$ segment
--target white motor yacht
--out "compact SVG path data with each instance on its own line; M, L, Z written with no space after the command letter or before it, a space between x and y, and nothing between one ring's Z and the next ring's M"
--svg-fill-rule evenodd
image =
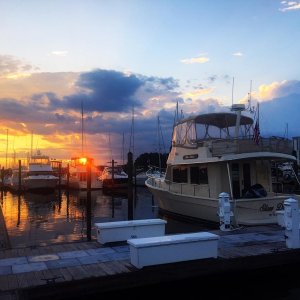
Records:
M231 112L210 113L197 115L178 121L174 126L172 142L172 147L167 160L167 169L165 175L157 176L151 176L146 180L146 185L153 195L160 209L178 215L213 222L219 222L218 210L219 206L219 195L224 192L229 195L234 222L243 225L271 224L277 222L276 211L284 208L283 203L285 199L292 198L299 200L299 195L285 193L285 188L279 188L271 169L274 163L292 162L297 159L292 154L293 150L292 141L285 138L275 137L261 137L252 117L242 114L245 110L245 105L237 104L232 106Z
M45 155L42 155L40 151L37 151L36 155L32 156L28 165L28 171L27 175L23 179L24 190L54 190L58 183L59 178L55 174L53 170L51 165L49 156Z

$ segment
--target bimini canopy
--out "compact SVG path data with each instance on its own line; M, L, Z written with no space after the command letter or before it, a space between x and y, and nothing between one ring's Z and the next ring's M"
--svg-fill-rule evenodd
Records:
M184 119L180 121L174 126L172 142L173 142L173 145L178 145L190 147L194 147L197 143L197 141L214 138L215 139L244 137L249 136L251 127L253 124L253 119L249 117L240 114L238 120L238 115L234 113L224 113L212 113L199 115Z
M189 120L189 121L194 120L195 124L200 124L214 126L220 128L226 128L236 126L237 114L233 113L209 113L207 114L200 115L183 120L179 123L183 123ZM240 125L252 125L253 123L253 119L249 117L242 115L241 116L240 121Z

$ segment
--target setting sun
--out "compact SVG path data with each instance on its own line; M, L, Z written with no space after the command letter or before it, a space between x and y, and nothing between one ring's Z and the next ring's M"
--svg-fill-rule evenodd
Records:
M86 165L87 161L87 158L84 157L79 159L80 164L85 165Z

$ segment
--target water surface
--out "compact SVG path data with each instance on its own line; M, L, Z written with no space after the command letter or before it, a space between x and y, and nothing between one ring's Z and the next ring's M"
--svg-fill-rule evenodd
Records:
M10 242L12 248L27 246L32 246L47 245L65 242L80 241L87 241L89 238L96 239L96 232L94 224L98 222L104 222L128 220L128 201L126 192L117 194L106 194L101 190L91 192L90 203L88 207L87 195L86 191L56 191L48 194L30 193L26 193L21 195L13 194L8 191L3 192L0 200ZM133 209L133 219L138 219L161 218L167 220L166 233L194 232L203 229L203 225L190 223L162 215L147 188L139 187L136 191L134 198Z

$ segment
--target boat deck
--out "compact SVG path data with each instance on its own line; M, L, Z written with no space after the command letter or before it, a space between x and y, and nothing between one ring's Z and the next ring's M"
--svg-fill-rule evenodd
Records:
M232 231L224 232L215 229L209 231L220 235L217 259L207 259L151 266L138 269L131 265L129 247L127 243L116 243L103 246L95 241L61 244L32 248L33 247L0 250L0 299L75 299L86 294L92 296L123 291L131 289L146 288L150 286L177 281L191 280L196 277L202 281L210 276L228 276L225 274L252 271L260 269L273 268L281 269L285 266L300 264L300 250L288 249L285 243L284 230L277 225L267 226L247 227Z

